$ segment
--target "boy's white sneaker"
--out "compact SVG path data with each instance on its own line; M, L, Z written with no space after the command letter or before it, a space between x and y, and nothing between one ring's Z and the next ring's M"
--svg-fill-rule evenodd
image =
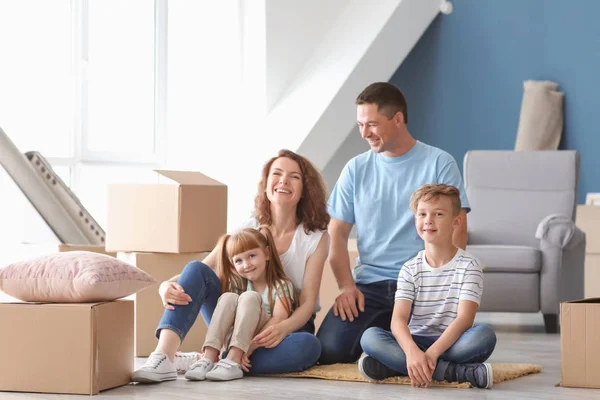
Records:
M240 365L233 361L229 359L222 359L215 365L213 369L206 374L206 379L214 381L226 381L243 378L243 372Z
M200 357L200 353L196 352L177 352L175 356L175 363L176 369L178 374L185 374L189 369L191 365L198 361Z
M177 379L177 372L175 363L170 361L164 353L160 352L152 352L144 366L137 370L132 374L131 378L132 382L150 383L160 382Z
M185 378L189 380L197 381L201 381L206 379L206 375L214 368L215 364L208 359L204 358L198 360L191 365L189 369L185 374Z

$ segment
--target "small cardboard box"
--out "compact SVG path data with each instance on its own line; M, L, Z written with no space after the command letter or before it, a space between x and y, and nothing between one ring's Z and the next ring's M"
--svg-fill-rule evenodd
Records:
M108 215L106 245L106 251L180 253L190 253L211 250L216 244L220 236L226 233L227 217L227 186L198 172L156 170L160 175L171 180L172 184L117 184L109 185L108 194Z
M319 300L321 309L316 316L315 321L315 331L317 331L325 317L333 305L340 292L339 288L330 264L327 260L324 267L319 295ZM348 239L348 247L351 270L356 266L356 260L358 256L357 244L356 239Z
M0 351L4 362L0 363L0 391L33 392L92 395L106 389L128 384L134 368L133 341L133 302L125 300L111 302L78 304L20 303L0 303L0 320L2 324L0 331Z
M62 244L62 243L58 245L58 252L81 251L85 251L97 253L104 254L114 257L116 257L116 252L107 252L104 246L100 245L90 245L68 244Z
M160 283L181 273L186 264L195 260L203 260L209 253L162 254L158 253L128 253L118 252L117 258L141 269L159 282L142 290L135 295L135 357L147 357L155 349L158 342L155 336L156 329L165 309L158 293ZM195 351L201 351L204 341L207 327L200 313L194 324L186 336L179 350L184 352Z
M584 296L587 298L596 297L600 297L600 206L578 205L577 208L576 225L586 234L586 251L584 271Z
M600 388L600 297L561 303L560 313L561 335L561 362L562 386L571 387Z

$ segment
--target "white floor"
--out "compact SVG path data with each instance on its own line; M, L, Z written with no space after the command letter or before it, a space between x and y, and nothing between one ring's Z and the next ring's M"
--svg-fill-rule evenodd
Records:
M248 378L230 382L189 382L181 377L178 380L157 385L144 385L132 384L100 393L96 398L129 399L175 399L179 400L204 398L217 399L243 398L248 399L298 399L305 400L309 398L346 399L375 399L379 398L412 399L484 398L489 399L591 399L600 399L600 389L577 389L554 387L560 380L560 345L559 336L545 334L541 315L521 314L481 314L476 321L492 323L498 332L498 344L490 362L520 362L541 364L544 369L541 373L498 384L490 390L470 389L444 389L438 388L418 389L405 386L318 380L313 379ZM0 392L0 399L75 399L83 397L77 396ZM136 359L136 364L142 364L144 359Z

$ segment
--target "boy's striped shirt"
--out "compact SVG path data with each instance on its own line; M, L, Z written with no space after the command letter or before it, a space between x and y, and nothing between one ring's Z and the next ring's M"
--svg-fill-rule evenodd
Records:
M441 267L433 268L428 265L425 256L425 250L419 252L417 256L406 262L401 269L398 278L395 300L406 300L413 303L409 327L411 334L426 336L440 336L457 315L459 301L468 300L480 304L483 287L483 276L482 267L476 258L463 250L459 248L454 258L447 264Z

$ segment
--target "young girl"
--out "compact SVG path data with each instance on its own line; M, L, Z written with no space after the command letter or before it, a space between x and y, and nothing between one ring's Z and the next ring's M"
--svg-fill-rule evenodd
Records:
M247 228L232 235L225 235L220 240L218 246L217 270L222 279L222 291L209 326L203 348L204 356L189 367L185 377L190 380L213 380L224 381L243 378L243 370L249 371L250 366L249 357L257 346L252 340L256 334L271 326L288 318L295 307L294 287L285 274L272 237L268 228L262 227L258 229ZM227 352L226 357L217 362L221 348Z

